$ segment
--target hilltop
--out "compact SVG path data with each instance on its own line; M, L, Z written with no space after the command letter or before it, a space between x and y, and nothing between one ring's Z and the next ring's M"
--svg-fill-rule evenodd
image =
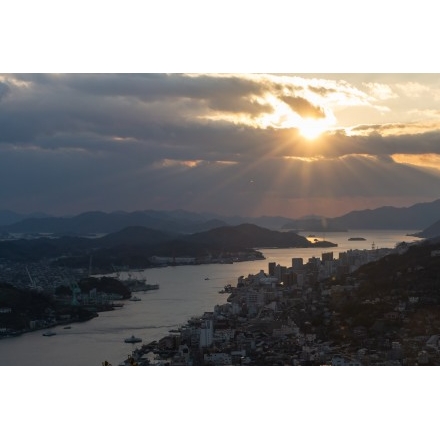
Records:
M190 234L168 233L138 226L125 228L120 231L98 238L71 237L23 239L0 242L0 258L10 261L26 262L30 261L51 260L51 264L82 268L88 267L90 258L93 257L93 266L104 271L111 270L113 265L128 265L132 267L149 267L153 265L151 257L192 258L193 263L212 262L217 259L227 257L232 261L238 257L247 259L264 258L261 254L253 249L264 247L327 247L336 245L329 242L310 243L306 238L292 232L281 232L273 231L250 224L236 226L225 226L200 233Z
M440 220L438 220L438 221L428 227L422 231L412 235L414 236L422 238L430 238L439 237L440 235Z

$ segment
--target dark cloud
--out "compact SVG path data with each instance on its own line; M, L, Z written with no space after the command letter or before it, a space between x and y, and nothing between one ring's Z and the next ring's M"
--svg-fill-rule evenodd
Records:
M307 100L301 97L287 96L283 96L281 99L289 105L293 111L294 111L304 118L313 118L317 119L321 118L325 118L325 112L321 108L314 105Z
M234 112L245 111L251 113L259 113L259 107L271 110L270 106L263 106L252 101L252 96L259 96L266 88L263 82L259 82L257 77L254 81L251 76L247 78L200 75L195 77L191 76L171 74L79 74L58 76L39 74L27 74L18 76L22 80L31 82L41 87L48 86L52 88L57 87L59 91L66 90L79 93L87 97L98 96L130 99L150 102L183 99L199 100L206 103L209 108Z
M0 81L0 101L9 94L10 90L10 87L5 83Z
M417 134L396 135L382 136L378 130L374 130L367 136L347 136L344 132L340 131L330 134L322 135L320 141L313 146L313 152L318 156L322 156L328 158L337 158L352 154L378 156L379 157L383 155L388 156L395 154L440 154L440 131L434 131ZM293 155L300 155L301 152L310 154L310 149L304 150L304 143L298 142L292 146Z
M415 135L381 136L382 126L358 126L352 132L373 131L371 136L346 136L343 131L323 135L313 143L302 138L297 129L264 129L232 121L202 119L208 112L243 113L252 118L273 109L256 98L274 92L302 117L324 118L324 110L303 98L285 95L287 86L251 76L235 77L202 75L197 77L161 74L147 75L46 75L22 74L0 81L0 208L28 212L40 210L56 213L72 213L94 209L186 209L235 213L255 212L275 202L282 207L299 198L362 197L384 196L388 197L419 196L436 198L440 180L438 173L396 163L390 158L394 154L440 153L440 131ZM311 155L321 159L309 162L285 157L308 158ZM394 124L394 128L406 128L401 124Z
M350 130L353 132L361 132L369 130L373 130L374 131L379 130L382 126L379 124L362 124L364 125L359 125L351 128Z
M322 96L326 96L332 93L336 93L337 91L337 90L333 88L321 87L323 86L319 87L309 85L308 88L311 91L317 94Z
M393 123L395 124L365 124L356 126L351 128L350 130L356 132L371 131L375 131L379 133L387 130L394 129L407 129L411 127L411 124Z
M172 209L176 208L227 213L256 212L265 204L274 203L286 207L296 199L355 197L438 197L440 175L426 173L418 168L396 163L385 156L381 158L353 155L341 158L318 160L310 162L297 159L274 158L269 156L243 160L228 163L206 160L197 163L152 161L148 152L116 150L106 154L94 154L72 149L38 151L11 148L0 152L0 198L5 206L24 212L40 209L57 213L72 213L96 209L109 211L117 209L131 210L152 208L159 209Z
M132 137L148 139L163 127L182 124L199 124L195 116L204 113L209 109L234 113L246 113L254 116L274 110L270 105L257 102L255 97L262 93L265 87L255 81L236 78L211 77L205 76L195 78L176 75L106 75L34 75L30 74L17 77L32 85L24 89L14 88L15 99L8 103L8 107L0 108L0 142L30 142L41 136L51 136L58 133L68 132L77 133L93 132L109 136Z

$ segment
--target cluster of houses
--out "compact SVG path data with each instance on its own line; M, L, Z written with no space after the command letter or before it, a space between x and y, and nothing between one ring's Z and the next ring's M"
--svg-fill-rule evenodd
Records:
M135 360L137 365L376 365L430 365L440 363L440 336L429 332L430 327L422 328L419 335L396 336L396 332L388 332L387 328L397 322L410 325L407 313L414 313L419 303L419 297L410 295L406 301L392 294L363 301L362 305L368 305L384 312L370 329L338 315L333 306L337 298L348 298L356 294L360 281L351 273L362 265L394 252L402 253L406 250L404 246L392 249L341 252L338 259L334 259L331 252L323 253L321 258L311 258L305 263L300 259L294 258L289 269L270 261L267 273L262 270L258 273L238 278L236 287L229 286L225 291L229 294L226 303L215 307L213 311L191 319L183 326L161 339L134 351L131 361ZM340 274L344 284L335 284Z

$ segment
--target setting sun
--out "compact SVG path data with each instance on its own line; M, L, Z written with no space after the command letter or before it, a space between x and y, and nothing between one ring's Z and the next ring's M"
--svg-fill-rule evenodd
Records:
M327 129L327 125L326 120L310 118L306 118L301 120L300 124L298 124L298 128L302 136L307 139L312 140L318 137Z

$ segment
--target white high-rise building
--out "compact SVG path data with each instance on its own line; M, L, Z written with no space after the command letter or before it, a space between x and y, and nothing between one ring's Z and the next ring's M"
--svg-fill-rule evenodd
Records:
M211 320L206 320L201 324L200 333L200 347L208 347L212 345L213 341L213 333L214 335L213 326L213 321Z

